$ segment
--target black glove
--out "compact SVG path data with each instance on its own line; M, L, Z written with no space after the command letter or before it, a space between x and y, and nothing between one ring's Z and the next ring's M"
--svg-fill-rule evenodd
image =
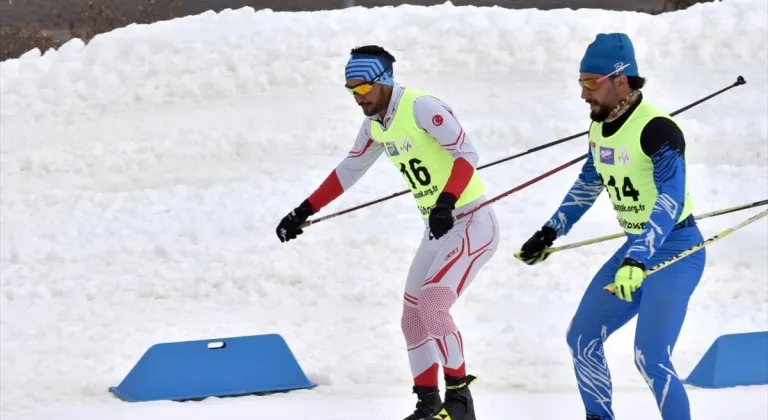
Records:
M281 220L276 229L276 233L281 242L286 242L297 237L299 235L303 233L303 231L300 227L309 217L315 213L308 200L304 200L302 203L288 214Z
M457 199L453 194L442 192L438 197L435 204L430 213L429 218L429 225L432 237L438 239L444 235L454 227L454 221L452 211L454 210Z
M550 227L544 226L541 230L537 231L529 240L524 243L519 253L519 259L529 265L533 265L548 259L549 253L542 252L547 248L551 247L554 241L557 237L556 231Z

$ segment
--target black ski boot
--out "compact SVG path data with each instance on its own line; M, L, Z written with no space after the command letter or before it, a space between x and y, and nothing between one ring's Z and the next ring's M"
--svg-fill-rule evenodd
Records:
M476 420L473 398L469 389L469 385L477 378L471 375L459 378L445 376L446 388L445 400L439 409L431 418L431 420Z
M438 410L442 402L439 389L436 387L427 387L413 386L413 393L417 394L418 402L417 400L415 411L403 420L418 420L431 419L431 415Z

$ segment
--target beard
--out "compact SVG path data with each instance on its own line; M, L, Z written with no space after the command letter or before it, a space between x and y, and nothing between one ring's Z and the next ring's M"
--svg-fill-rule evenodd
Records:
M595 122L602 122L606 120L613 110L613 107L610 107L604 104L599 103L594 101L588 101L586 102L592 106L598 105L599 109L597 110L592 110L590 113L590 119Z
M361 105L361 108L365 116L370 117L378 113L379 111L379 107L372 103L367 104Z
M383 94L377 102L373 102L365 103L360 105L363 112L366 116L370 117L375 115L379 113L388 106L387 98Z

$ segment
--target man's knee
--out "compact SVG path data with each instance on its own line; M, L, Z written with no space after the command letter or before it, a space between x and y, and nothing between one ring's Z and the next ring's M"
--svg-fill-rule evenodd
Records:
M572 319L566 331L566 342L572 353L577 352L575 350L579 343L580 337L584 334L579 327L574 325L574 321Z
M671 363L671 349L666 345L659 343L650 344L646 343L635 343L634 352L634 362L637 369L647 382L654 376L675 374Z
M566 342L573 353L579 353L584 354L598 348L607 338L607 327L599 324L591 325L586 325L574 318L571 322L566 332Z
M416 309L412 308L405 304L403 306L401 317L401 329L404 334L409 330L410 330L411 324L415 322L418 323L418 313Z
M401 319L401 329L405 338L407 345L415 345L428 338L427 332L422 322L421 322L418 309L405 304L404 303Z
M456 328L449 311L456 299L456 295L450 288L444 287L430 287L422 290L419 298L418 313L421 320L429 335L434 336L443 336L455 331Z

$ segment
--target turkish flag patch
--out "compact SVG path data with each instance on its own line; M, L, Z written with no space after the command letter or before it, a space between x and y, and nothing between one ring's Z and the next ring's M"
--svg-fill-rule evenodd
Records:
M442 124L444 120L442 116L438 114L437 114L432 117L432 121L433 125L438 126L442 125Z

